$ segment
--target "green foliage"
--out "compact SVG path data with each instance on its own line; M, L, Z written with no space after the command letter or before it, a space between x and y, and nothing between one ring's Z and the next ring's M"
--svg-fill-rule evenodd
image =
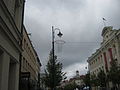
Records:
M64 88L64 90L73 90L78 86L74 83L73 83L66 85Z
M99 86L104 87L106 87L107 78L106 75L103 70L100 70L100 71L97 76L98 80L98 82Z
M106 87L107 82L111 81L112 82L114 87L116 87L120 85L120 66L118 66L116 60L112 60L111 63L110 71L107 72L107 76L103 70L99 70L101 71L96 75L94 74L92 75L86 74L84 81L85 84L88 85L89 85L89 84L93 86L97 86Z
M112 82L114 87L116 87L118 85L119 87L120 83L120 78L119 80L120 76L120 66L118 66L116 60L112 60L111 63L110 71L107 72L107 76L103 70L99 70L101 71L97 74L97 76L95 75L91 75L90 78L90 82L92 86L97 86L106 87L107 82L110 81ZM89 81L89 78L88 79ZM86 84L86 81L85 82Z
M115 85L118 84L120 84L120 78L119 80L120 76L120 69L118 65L117 64L116 60L112 60L111 63L111 67L109 73L108 71L108 76L109 80Z
M83 80L86 86L90 86L90 74L88 74L90 73L86 74Z
M92 86L99 86L99 83L98 78L94 73L92 76L91 74L90 81Z
M50 52L49 59L49 60L46 66L45 75L45 79L44 77L45 84L46 86L52 88L50 89L54 88L59 85L62 79L62 73L63 75L62 68L62 63L58 62L57 60L57 56L54 57L54 61L53 62L53 58L52 54L53 56L52 52Z

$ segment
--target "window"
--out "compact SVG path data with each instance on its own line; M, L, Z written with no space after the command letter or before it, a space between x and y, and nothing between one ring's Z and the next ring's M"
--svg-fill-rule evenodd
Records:
M0 57L2 53L3 53L1 49L0 52Z
M102 65L102 70L104 68Z
M108 35L105 37L108 38Z
M101 70L101 68L98 69Z
M22 65L24 69L25 67L25 58L23 56Z

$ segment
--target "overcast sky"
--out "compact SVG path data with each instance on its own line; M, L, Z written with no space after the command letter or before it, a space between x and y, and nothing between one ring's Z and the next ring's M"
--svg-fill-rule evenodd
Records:
M55 28L59 28L63 34L63 36L64 37L60 38L66 42L62 47L62 52L58 53L57 49L57 45L55 44L56 55L58 55L58 60L63 63L63 71L68 73L67 74L68 78L69 78L75 75L75 71L78 70L80 71L80 74L85 74L87 70L85 68L87 65L87 59L98 47L99 49L100 43L102 40L101 33L104 26L104 24L102 18L104 17L107 21L106 20L106 25L112 26L116 29L120 29L120 0L28 0L26 1L25 14L25 25L28 32L28 33L32 33L31 39L34 46L37 51L41 61L42 65L42 70L44 69L46 64L48 60L49 53L51 49L51 26L54 26ZM59 38L58 39L56 35L56 40L60 39ZM55 34L59 33L57 32L57 30Z

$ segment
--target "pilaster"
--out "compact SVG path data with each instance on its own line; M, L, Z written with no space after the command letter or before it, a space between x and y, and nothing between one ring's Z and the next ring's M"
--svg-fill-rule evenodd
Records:
M0 75L1 73L0 77L1 75L0 80L0 85L1 83L0 88L0 90L8 90L8 85L9 71L10 59L9 55L5 52L3 52L3 54L1 56L1 62L0 60L1 66L1 70Z

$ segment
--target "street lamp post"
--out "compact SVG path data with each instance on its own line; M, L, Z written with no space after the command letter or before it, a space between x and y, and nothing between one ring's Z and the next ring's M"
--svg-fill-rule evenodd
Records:
M57 35L60 37L63 35L60 31L60 29L58 28L54 28L52 25L52 53L53 57L52 55L53 59L53 73L54 71L53 76L53 87L54 85L53 90L55 90L55 52L54 48L55 36L55 30L58 30L59 32Z

